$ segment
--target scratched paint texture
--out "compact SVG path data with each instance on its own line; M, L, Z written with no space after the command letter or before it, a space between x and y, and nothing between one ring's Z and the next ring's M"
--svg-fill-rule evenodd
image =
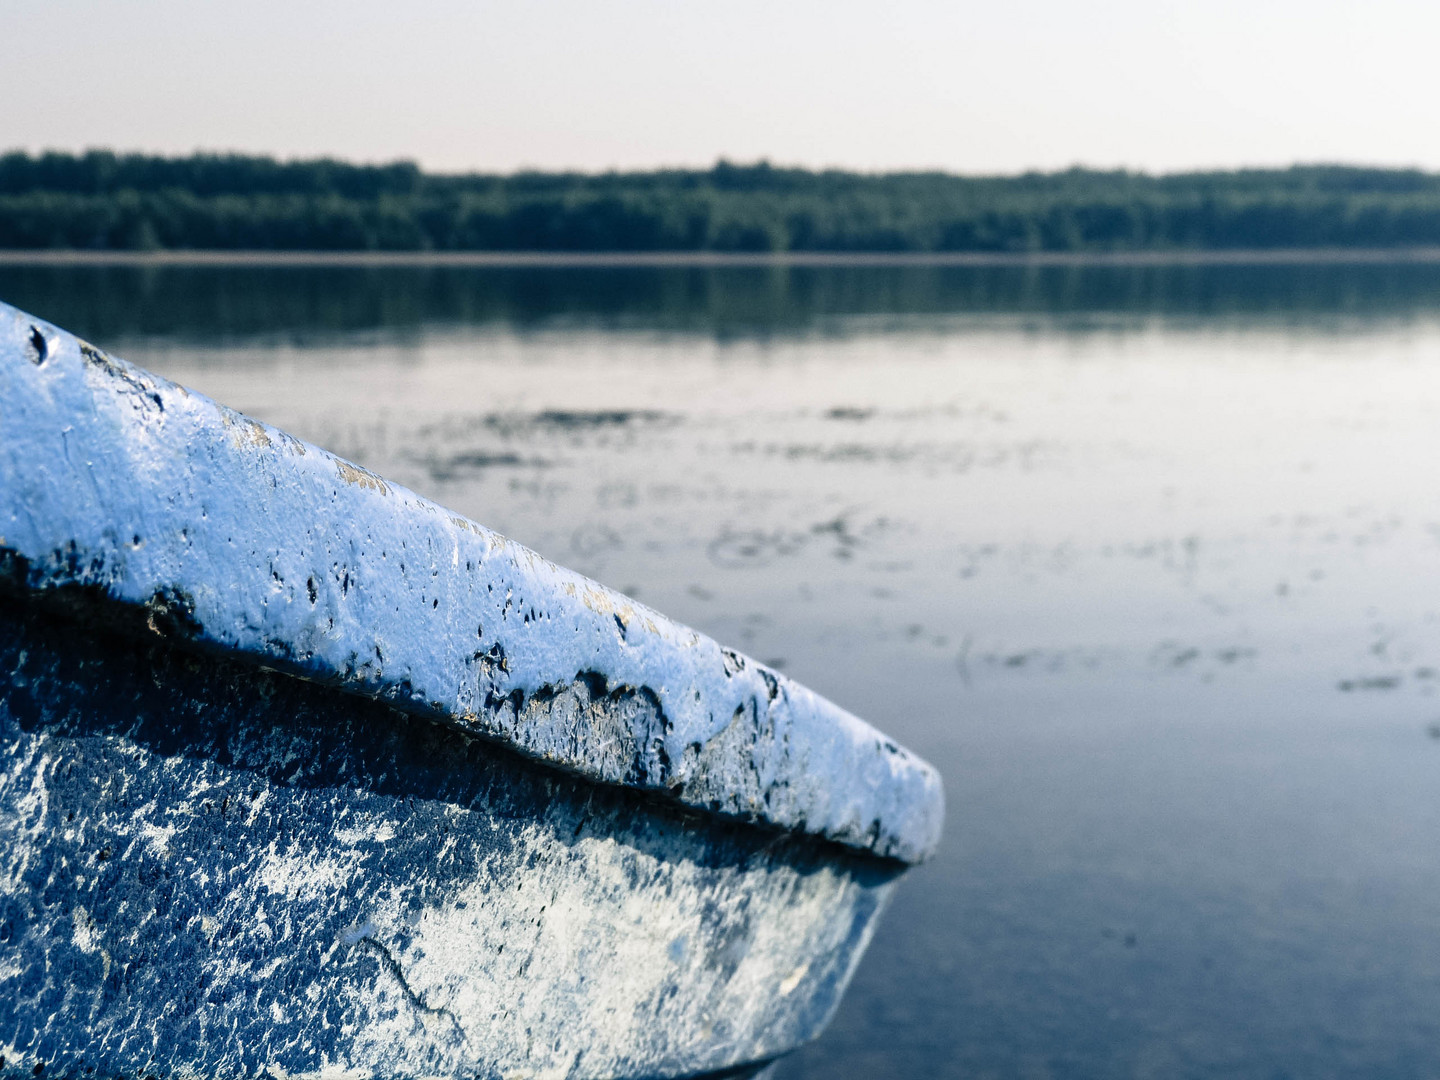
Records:
M391 703L597 781L653 791L689 806L812 834L888 858L918 863L938 842L943 807L939 778L931 767L853 716L772 670L358 467L105 354L40 320L0 304L0 547L25 568L27 589L91 585L117 600L150 607L153 624L189 646L216 650Z

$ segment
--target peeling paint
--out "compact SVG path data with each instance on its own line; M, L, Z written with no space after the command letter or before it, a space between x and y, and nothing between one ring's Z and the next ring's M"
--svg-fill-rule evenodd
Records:
M820 837L889 858L917 863L936 847L943 812L940 782L933 769L848 713L781 675L365 470L252 421L238 429L229 410L123 362L45 323L0 304L0 375L5 381L5 408L0 411L0 570L21 575L20 588L56 595L75 587L143 611L149 631L177 645L280 670L456 727L594 781L637 787L693 808ZM610 709L579 704L595 674L638 695L625 707L635 729L619 732ZM47 343L45 362L36 365L31 337L38 328Z

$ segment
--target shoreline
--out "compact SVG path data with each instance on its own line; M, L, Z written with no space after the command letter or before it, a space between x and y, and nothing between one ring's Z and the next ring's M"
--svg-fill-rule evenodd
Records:
M871 267L1135 267L1388 264L1440 264L1440 246L1396 248L1312 248L1163 250L1100 252L775 252L757 253L686 251L626 252L472 251L315 251L167 250L157 251L46 249L0 249L0 267L35 266L172 266L582 268Z

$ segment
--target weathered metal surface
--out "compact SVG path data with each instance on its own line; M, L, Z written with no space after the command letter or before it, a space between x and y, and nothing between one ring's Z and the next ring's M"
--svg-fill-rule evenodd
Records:
M12 604L0 626L0 827L0 1056L27 1075L42 1062L47 1075L308 1075L646 1078L689 1075L767 1060L815 1036L834 1007L900 866L810 838L760 829L538 767L504 749L386 707L287 677L128 639L99 637Z
M367 471L116 359L8 306L0 305L0 547L25 560L29 588L93 584L114 598L151 607L156 623L174 635L428 715L596 780L655 790L686 804L807 832L902 861L919 862L937 843L942 815L940 780L930 767L861 721L783 676Z
M363 470L114 359L40 321L0 305L0 1056L0 1073L91 1076L655 1077L744 1074L818 1034L834 1008L898 874L934 848L942 809L934 770L845 712L766 668Z

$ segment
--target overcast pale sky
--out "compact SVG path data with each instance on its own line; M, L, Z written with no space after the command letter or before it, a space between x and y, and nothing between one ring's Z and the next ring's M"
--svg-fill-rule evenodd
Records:
M230 0L0 0L0 147L76 149L95 146L152 151L230 150L371 160L410 158L438 170L706 165L718 158L879 170L935 167L964 172L1002 172L1083 164L1165 170L1325 160L1440 167L1436 42L1440 40L1440 4L1410 0L1184 0L945 2L941 0L676 2L672 0L535 0L503 4L454 0Z

